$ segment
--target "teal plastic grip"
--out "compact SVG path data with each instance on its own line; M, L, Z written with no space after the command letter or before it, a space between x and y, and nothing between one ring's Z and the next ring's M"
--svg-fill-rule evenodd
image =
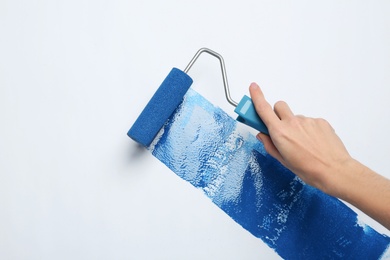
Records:
M238 104L234 112L238 114L239 115L236 120L249 126L265 134L270 135L266 126L260 118L255 110L254 106L251 99L247 96L245 95Z

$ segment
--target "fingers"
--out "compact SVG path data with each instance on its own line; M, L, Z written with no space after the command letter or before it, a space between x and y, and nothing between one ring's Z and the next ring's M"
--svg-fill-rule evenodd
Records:
M274 110L276 114L281 120L292 117L294 115L291 110L287 103L283 101L278 101L274 106Z
M259 87L256 83L252 83L249 88L250 94L254 104L256 111L262 120L268 128L272 125L273 125L279 122L280 120L273 110L270 104L266 101L262 92Z

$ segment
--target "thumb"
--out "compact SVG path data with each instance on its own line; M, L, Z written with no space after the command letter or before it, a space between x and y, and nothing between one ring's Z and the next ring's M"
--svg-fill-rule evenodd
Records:
M262 142L267 153L269 154L283 164L283 159L281 155L269 136L262 133L258 133L256 137L260 142Z

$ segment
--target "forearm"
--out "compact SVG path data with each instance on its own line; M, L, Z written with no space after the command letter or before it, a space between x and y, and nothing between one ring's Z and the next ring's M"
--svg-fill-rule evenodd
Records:
M333 187L333 189L329 191L329 194L337 197L355 206L390 230L390 180L376 173L367 167L352 158L341 168L338 171L334 176L332 185L327 187Z
M257 84L252 83L250 87L251 96L257 112L267 126L270 134L269 136L260 133L256 136L264 145L267 152L292 171L308 184L318 188L328 194L339 198L354 205L390 230L390 180L376 173L352 158L349 154L344 145L331 126L326 120L294 115L288 105L284 102L277 102L273 109L265 99L263 94Z

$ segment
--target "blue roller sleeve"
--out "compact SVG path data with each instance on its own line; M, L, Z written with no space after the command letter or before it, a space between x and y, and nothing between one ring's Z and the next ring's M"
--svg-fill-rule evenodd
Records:
M177 68L173 68L153 96L135 122L128 132L128 136L145 147L149 146L166 121L179 105L182 101L184 96L191 85L193 81L187 74Z
M239 115L236 120L249 126L265 134L270 135L266 126L260 118L255 110L254 106L251 99L247 96L245 95L241 100L234 111Z

